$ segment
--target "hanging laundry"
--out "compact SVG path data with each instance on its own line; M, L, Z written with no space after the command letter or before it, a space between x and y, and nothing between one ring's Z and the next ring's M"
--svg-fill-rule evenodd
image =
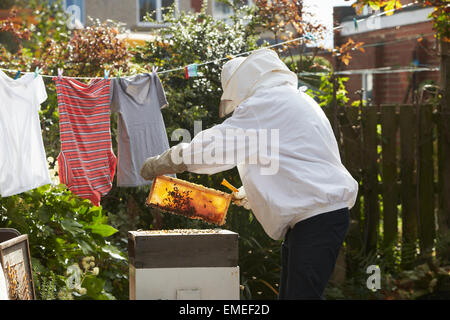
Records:
M140 169L145 160L149 157L161 154L169 148L167 135L162 115L160 109L164 108L167 104L166 96L159 78L155 73L145 73L129 78L117 78L111 79L112 83L111 100L111 112L119 114L118 121L118 166L117 185L127 187L146 185L152 183L152 181L144 180L140 175Z
M307 32L306 32L304 36L306 39L313 41L315 40L315 38L311 33Z
M197 64L192 64L185 67L185 78L187 79L191 77L196 77L198 74L197 69Z
M353 18L354 26L355 30L358 30L358 21L356 17Z
M58 77L53 78L56 85L60 122L61 151L58 158L60 182L65 184L75 194L83 198L90 199L94 205L99 205L101 196L106 195L111 188L116 166L116 157L112 149L111 140L109 99L110 91L110 80L100 79L93 79L88 85L73 79Z
M48 98L42 76L31 73L27 73L15 81L0 70L0 196L5 197L24 192L51 183L46 158L42 137L39 115L40 104Z

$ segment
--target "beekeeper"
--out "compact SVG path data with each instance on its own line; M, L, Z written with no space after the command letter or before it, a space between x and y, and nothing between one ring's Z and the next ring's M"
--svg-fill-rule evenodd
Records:
M235 203L251 210L271 238L277 240L283 239L281 258L281 277L279 291L279 299L322 299L325 287L334 269L336 260L349 226L349 210L355 203L358 185L341 162L337 143L328 119L318 104L302 90L298 90L297 76L287 68L275 52L269 49L261 49L246 58L240 57L229 60L223 67L221 77L223 92L219 108L220 117L233 114L220 124L198 133L190 143L181 143L171 148L159 156L148 158L142 166L141 175L146 179L153 179L159 175L188 171L201 174L214 174L237 166L243 185L238 192L233 193Z

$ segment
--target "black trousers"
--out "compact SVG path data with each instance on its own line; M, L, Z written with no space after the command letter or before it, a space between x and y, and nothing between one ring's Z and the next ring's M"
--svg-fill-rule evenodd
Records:
M324 299L323 294L325 288L333 272L339 251L341 247L347 232L349 224L349 210L346 208L341 209L317 215L299 222L295 224L293 228L288 230L282 245L281 261L281 276L279 294L279 299Z

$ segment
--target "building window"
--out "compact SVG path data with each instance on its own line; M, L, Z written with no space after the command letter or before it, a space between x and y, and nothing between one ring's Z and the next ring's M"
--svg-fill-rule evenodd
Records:
M362 14L363 16L370 15L375 13L379 11L373 9L370 5L366 5L363 7Z
M228 4L215 0L214 1L213 10L213 14L214 18L221 19L227 19L233 13L233 9Z
M217 0L213 0L212 3L213 4L212 9L212 14L214 18L218 19L223 20L228 23L232 23L231 22L230 16L233 15L233 11L232 7L225 3ZM253 0L240 0L237 4L238 8L239 7L246 5L250 6L253 4Z
M163 16L165 8L172 6L177 1L173 0L138 0L138 24L142 25L153 24L148 22L144 19L148 12L155 21L159 22L163 22Z
M67 23L68 23L69 28L74 29L74 28L78 29L83 28L86 22L85 11L85 1L83 0L64 0L63 4L64 4L65 11L70 15L70 18Z

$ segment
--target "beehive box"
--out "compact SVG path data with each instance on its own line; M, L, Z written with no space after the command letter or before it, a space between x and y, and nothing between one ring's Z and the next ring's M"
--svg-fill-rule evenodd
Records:
M129 231L128 236L130 299L167 299L171 300L182 299L200 300L211 299L239 300L238 235L239 234L227 230L219 229L198 230L190 229L179 229L177 230L155 231Z
M157 176L154 181L149 195L145 204L159 209L165 211L195 219L201 219L207 222L221 226L225 223L227 211L231 201L232 196L230 194L179 179L166 176Z

